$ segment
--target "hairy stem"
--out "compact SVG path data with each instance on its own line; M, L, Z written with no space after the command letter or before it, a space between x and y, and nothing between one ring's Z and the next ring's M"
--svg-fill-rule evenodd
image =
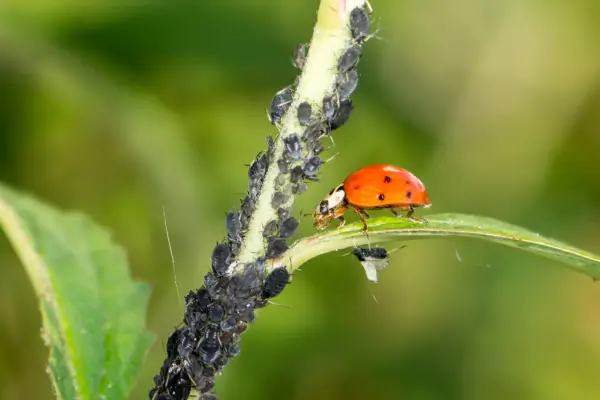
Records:
M240 266L255 259L259 255L264 253L264 240L262 234L263 229L269 220L276 219L276 212L271 205L271 200L275 192L275 180L278 175L277 161L282 155L284 151L283 139L292 134L299 132L303 129L300 125L295 112L299 103L306 101L313 104L321 104L323 98L331 92L335 83L339 58L351 39L348 23L349 12L356 7L361 7L367 2L363 0L322 0L318 13L317 21L303 71L300 77L293 101L283 118L279 136L276 142L274 156L270 162L260 195L240 252L237 265ZM291 196L285 206L289 207L293 202L295 196Z

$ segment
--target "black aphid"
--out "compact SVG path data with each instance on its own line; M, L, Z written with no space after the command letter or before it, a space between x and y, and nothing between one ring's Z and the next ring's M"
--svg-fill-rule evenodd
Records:
M304 173L305 177L315 177L319 169L322 164L323 163L319 157L315 156L313 156L307 160L304 166Z
M248 174L250 182L259 182L261 185L267 170L268 162L266 154L264 154L253 161L249 168Z
M182 358L188 357L191 353L196 345L197 339L196 335L188 329L183 329L180 335L180 339L178 349L179 356Z
M361 43L365 41L369 34L370 24L369 17L366 11L362 8L357 7L352 10L350 14L350 25L351 33L354 39L359 43Z
M306 44L298 44L294 50L294 54L292 62L295 67L301 70L304 66L306 58L308 45Z
M359 78L358 75L358 70L354 69L342 74L341 73L338 83L337 89L339 98L342 100L349 98L357 88Z
M225 314L225 310L221 304L217 303L211 306L208 311L208 318L210 321L215 323L219 322L224 319Z
M292 183L297 183L302 178L304 174L304 170L302 166L296 166L291 170L290 175L290 179Z
M183 361L184 367L188 375L196 386L204 379L202 374L204 369L201 363L195 358L189 358Z
M240 219L242 230L247 229L249 222L251 216L254 210L255 202L251 196L246 196L242 202L241 207L241 212Z
M178 374L174 378L170 380L168 387L168 393L176 399L187 399L190 393L191 389L191 382L189 378L186 373L182 371L182 373Z
M279 208L277 211L278 217L281 221L282 220L286 218L290 215L290 209L288 208Z
M277 229L277 225L278 225L276 220L270 220L265 226L263 230L263 237L266 238L274 236Z
M320 123L322 122L317 122L312 124L307 127L302 135L302 140L306 142L315 141L321 138L325 132L325 127Z
M269 162L272 158L275 150L275 144L274 140L271 136L267 136L266 138L267 148L267 158Z
M273 125L280 122L282 117L288 108L292 101L293 97L292 98L293 90L291 86L278 91L272 100L270 108L270 112L271 122Z
M333 130L338 128L345 124L349 120L353 107L351 99L346 99L340 102L340 106L331 123L331 129Z
M226 216L226 227L228 238L231 241L239 242L241 239L241 226L240 217L238 212L232 209Z
M289 279L290 275L286 268L287 267L279 267L272 270L265 280L263 288L263 298L267 299L272 298L280 294L284 290L285 286L289 283Z
M288 166L289 162L285 159L284 158L280 158L277 162L278 168L281 174L287 174L288 170Z
M361 49L359 45L355 45L347 48L341 56L338 63L338 70L341 72L346 72L356 67L360 59L361 55Z
M389 263L389 254L385 248L374 247L370 248L357 248L353 249L352 254L355 255L362 265L365 270L367 277L370 281L377 282L378 280L378 272L386 267Z
M301 126L305 126L309 124L312 112L312 110L311 106L307 101L300 103L298 106L297 112L297 116L299 123Z
M307 150L313 154L311 155L317 155L321 153L324 149L323 144L319 141L312 141L314 142L309 142L307 145Z
M322 106L322 110L323 116L326 121L328 121L332 119L336 111L336 103L334 99L330 96L327 96L323 98Z
M289 196L283 193L278 191L279 192L275 192L272 198L271 205L274 209L276 209L283 204L289 200Z
M198 351L201 359L203 363L207 364L211 364L219 357L220 353L219 332L218 328L209 328L205 333L203 339L201 343Z
M266 254L265 254L267 258L276 258L280 256L286 251L288 247L286 242L284 239L280 238L276 238L269 243L267 247Z
M212 255L212 268L215 276L223 276L226 272L231 262L231 251L228 245L224 243L219 243L214 249Z
M280 237L284 238L288 238L292 236L296 233L297 230L300 222L292 217L289 217L280 222L279 233Z
M166 347L167 355L168 359L173 360L177 355L178 348L180 340L180 335L183 328L178 328L169 336Z
M300 140L296 134L292 134L284 139L285 153L288 160L294 161L299 160L302 156L302 148Z
M292 185L292 193L296 195L300 195L304 193L308 188L307 184L303 183L304 182L300 182Z

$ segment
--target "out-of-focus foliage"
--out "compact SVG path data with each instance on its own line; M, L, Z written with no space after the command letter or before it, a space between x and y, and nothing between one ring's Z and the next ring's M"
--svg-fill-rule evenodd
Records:
M224 236L224 216L246 190L246 165L265 147L264 136L276 133L263 113L273 94L297 76L289 60L294 46L310 37L318 2L180 1L94 2L10 0L0 4L0 180L66 208L81 209L114 231L115 239L128 249L135 277L154 284L148 324L158 335L132 399L144 398L164 355L163 342L182 317L183 305L176 292L160 207L166 208L181 295L200 284L208 267L211 247ZM600 233L600 53L598 47L600 8L596 0L562 1L373 1L379 39L365 45L353 117L336 135L336 160L323 168L322 179L296 202L296 212L309 209L351 171L368 163L390 162L411 170L427 184L435 212L468 212L500 218L598 253ZM600 351L600 287L578 273L546 267L555 262L496 245L467 241L413 241L395 253L376 286L367 282L361 267L341 254L325 256L306 265L278 301L291 307L266 307L243 339L242 353L228 365L216 385L222 399L507 399L599 399ZM0 398L54 398L45 371L46 350L39 335L40 316L33 290L7 241L0 238ZM304 218L299 235L312 233L309 218Z

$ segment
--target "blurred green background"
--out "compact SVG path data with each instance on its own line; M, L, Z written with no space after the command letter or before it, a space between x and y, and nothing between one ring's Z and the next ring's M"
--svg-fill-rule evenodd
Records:
M81 209L112 231L129 253L134 276L154 286L147 324L158 335L131 399L144 399L163 358L163 344L184 313L177 295L161 211L166 207L181 296L201 284L214 243L224 238L224 213L237 205L247 185L247 164L265 147L264 136L276 133L264 114L274 93L297 77L290 60L294 46L310 38L319 1L279 1L68 1L4 0L0 6L0 180L66 209ZM311 210L327 191L355 169L369 163L393 163L411 170L426 183L434 208L418 213L467 212L499 218L600 253L600 4L595 0L550 1L434 0L373 0L379 39L369 41L360 64L361 77L351 121L336 133L336 160L324 167L320 181L296 201L295 212ZM324 256L306 265L277 302L290 306L265 308L243 338L241 353L216 381L220 399L600 399L600 287L589 279L559 267L558 263L497 245L465 240L413 241L397 252L376 285L368 282L360 265L343 252ZM0 240L0 399L53 399L45 370L47 351L40 337L40 317L34 293L14 253L3 236ZM303 218L300 235L313 233L309 218Z

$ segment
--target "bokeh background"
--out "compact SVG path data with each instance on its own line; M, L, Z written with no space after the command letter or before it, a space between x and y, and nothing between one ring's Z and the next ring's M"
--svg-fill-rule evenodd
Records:
M163 343L183 315L183 305L177 295L161 210L166 207L181 296L201 284L214 243L224 238L224 214L238 203L247 186L247 165L265 145L265 136L276 133L264 114L273 94L297 77L290 60L294 46L310 38L319 1L188 0L184 1L68 1L3 0L0 6L0 180L64 209L81 209L114 233L115 240L127 247L134 276L154 286L147 324L158 335L131 399L144 399L163 358ZM355 169L369 163L390 162L414 171L426 184L434 205L425 213L466 212L499 218L598 253L600 247L600 4L595 0L547 1L437 0L373 0L379 39L369 41L360 64L361 77L350 122L336 133L336 160L323 168L322 179L296 201L295 212L312 209L327 191ZM232 360L216 383L220 399L517 399L600 399L600 286L554 262L505 247L471 240L427 240L411 242L396 253L377 285L368 282L360 265L343 252L323 256L306 265L277 301L290 307L266 307L245 336L240 356ZM45 370L47 351L40 337L40 318L33 290L6 238L0 237L0 399L53 399ZM300 235L312 234L309 218L302 219Z

